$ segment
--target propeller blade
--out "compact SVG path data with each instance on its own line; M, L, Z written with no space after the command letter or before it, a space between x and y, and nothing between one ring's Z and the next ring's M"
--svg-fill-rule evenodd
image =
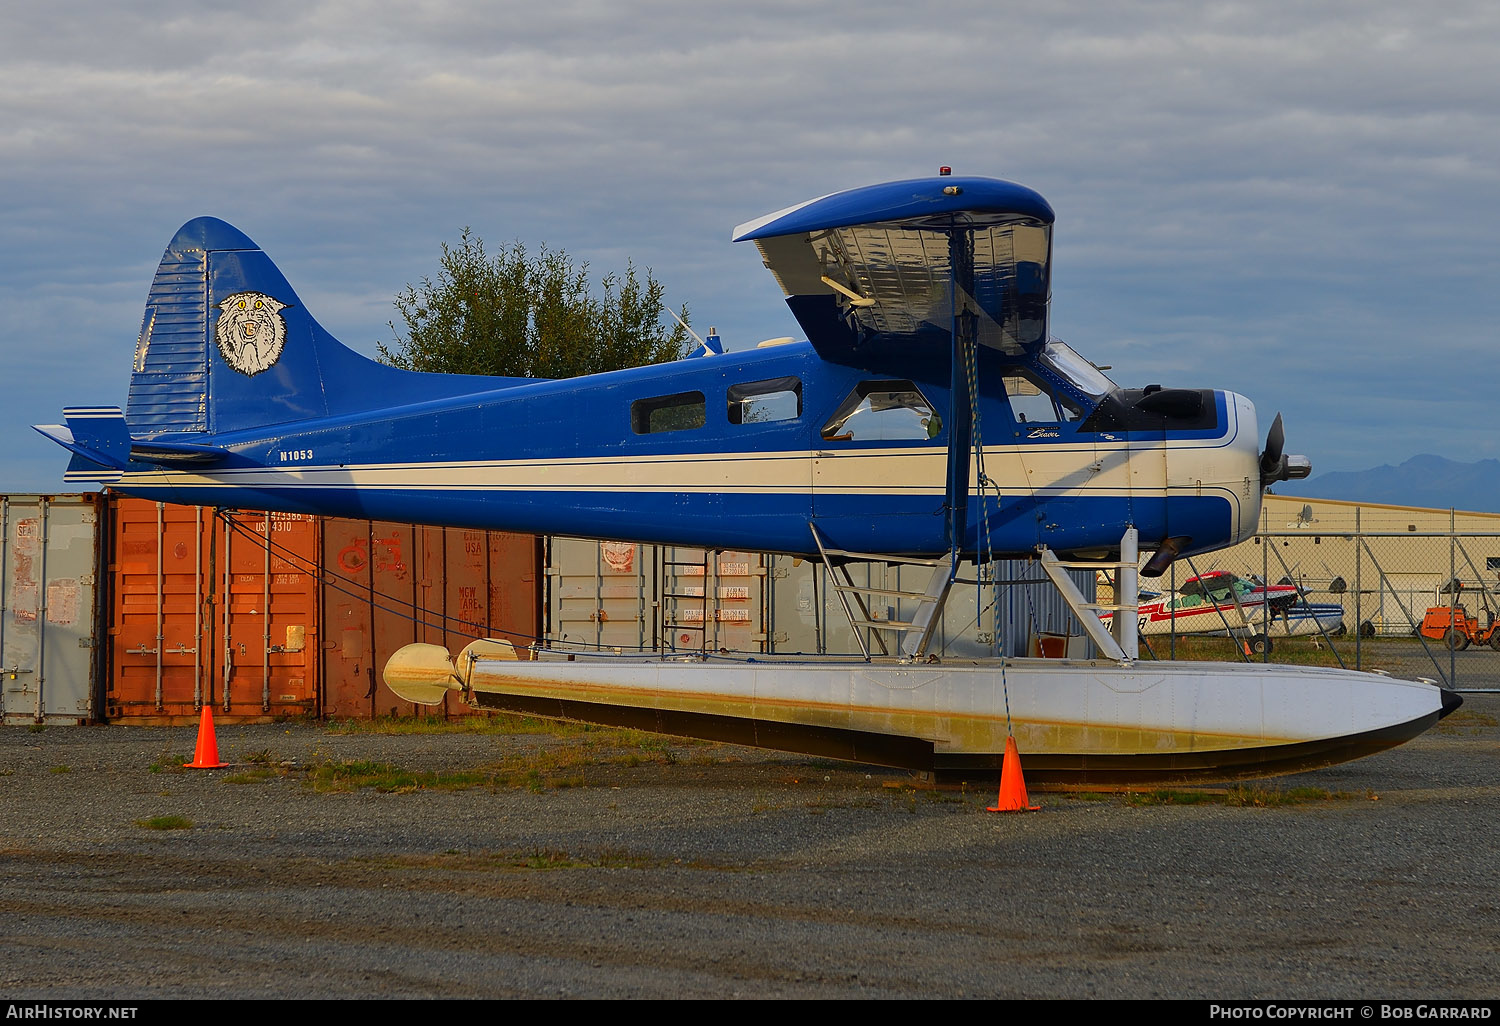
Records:
M1278 467L1283 453L1285 438L1282 415L1278 411L1268 432L1265 448L1261 456L1260 464L1263 475L1274 474Z

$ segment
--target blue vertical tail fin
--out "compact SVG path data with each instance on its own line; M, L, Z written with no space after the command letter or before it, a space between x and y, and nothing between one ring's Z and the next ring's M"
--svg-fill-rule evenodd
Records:
M191 441L209 436L506 387L518 379L416 373L382 365L346 348L313 319L278 268L260 248L239 230L217 218L201 217L185 223L168 245L151 286L135 353L125 419L136 439Z

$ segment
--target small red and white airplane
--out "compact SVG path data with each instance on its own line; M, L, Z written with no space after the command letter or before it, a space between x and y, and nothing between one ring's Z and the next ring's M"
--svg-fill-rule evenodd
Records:
M1344 609L1338 603L1308 603L1297 586L1290 584L1267 584L1226 571L1213 571L1187 579L1177 591L1158 593L1141 592L1138 613L1139 635L1212 634L1244 637L1256 654L1265 650L1271 636L1299 636L1342 633ZM1108 623L1113 614L1105 611L1100 618Z

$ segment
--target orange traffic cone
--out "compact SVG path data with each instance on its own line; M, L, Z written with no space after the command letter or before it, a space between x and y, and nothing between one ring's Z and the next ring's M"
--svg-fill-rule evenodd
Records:
M226 764L220 762L218 753L211 708L206 702L202 707L199 729L193 762L184 764L186 768L223 768Z
M1013 737L1008 737L1002 765L1002 772L996 806L986 808L992 812L1005 812L1038 811L1040 806L1030 806L1023 777L1019 754Z

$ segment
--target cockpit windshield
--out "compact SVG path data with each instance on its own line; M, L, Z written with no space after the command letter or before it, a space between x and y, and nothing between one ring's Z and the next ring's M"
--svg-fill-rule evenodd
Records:
M1037 360L1045 367L1074 386L1083 393L1097 400L1118 387L1092 363L1079 355L1065 343L1051 338L1037 355Z

